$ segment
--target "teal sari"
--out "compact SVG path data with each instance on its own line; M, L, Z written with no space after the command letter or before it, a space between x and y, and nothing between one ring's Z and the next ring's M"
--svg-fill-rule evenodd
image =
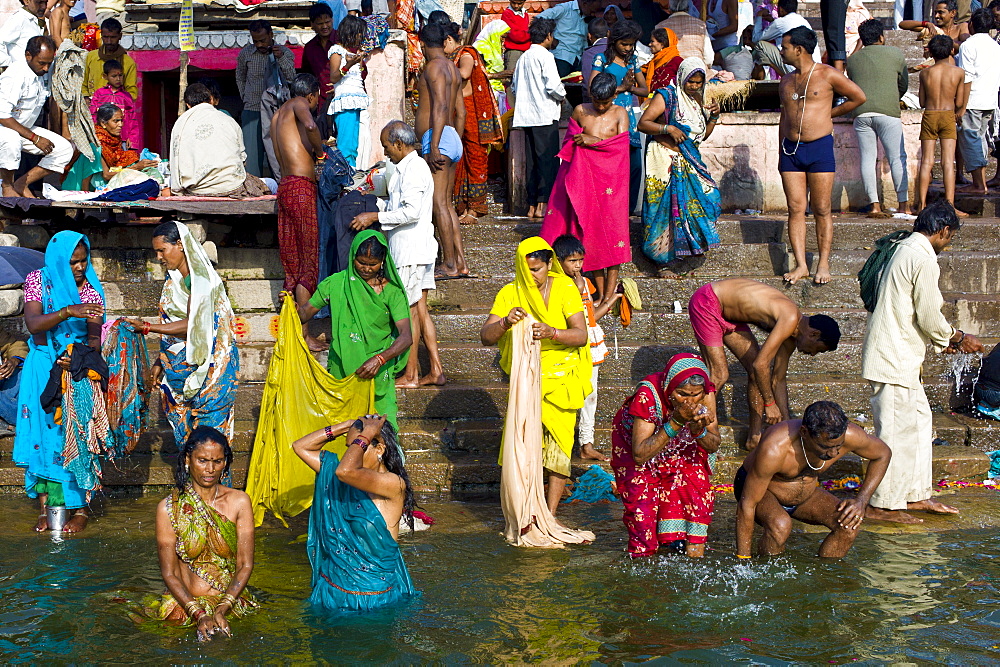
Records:
M324 450L321 454L321 468L316 480L313 504L310 511L307 550L312 570L312 592L310 603L332 611L368 611L392 605L416 594L398 544L389 531L381 514L367 493L340 481L335 474L340 460L335 453Z

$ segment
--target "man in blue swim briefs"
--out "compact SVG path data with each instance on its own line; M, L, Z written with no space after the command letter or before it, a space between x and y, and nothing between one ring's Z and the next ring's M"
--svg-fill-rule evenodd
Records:
M774 555L782 553L791 531L793 518L808 524L827 526L831 531L819 547L819 557L841 558L851 549L864 518L868 502L880 483L889 465L891 451L883 441L866 433L861 427L850 423L840 406L831 401L818 401L807 407L801 419L786 421L773 426L765 432L758 447L747 455L734 480L734 494L738 503L736 523L736 556L741 559L751 559L751 545L755 522L763 528L758 548L759 555ZM850 451L869 461L862 483L854 498L838 498L821 487L817 478Z
M453 196L456 166L462 156L462 142L456 128L465 128L465 107L461 93L463 80L457 67L444 51L444 44L451 28L435 23L429 23L421 29L420 38L426 63L417 83L419 103L415 114L415 128L422 142L422 153L431 170L434 183L433 206L433 223L439 237L442 255L442 262L435 270L435 280L441 280L468 276L457 213L453 205Z
M812 55L817 43L816 33L808 27L800 26L787 31L782 38L781 52L784 62L796 69L782 77L779 89L781 103L779 168L788 208L788 234L796 266L783 276L791 285L810 274L805 252L807 194L815 218L819 256L814 284L825 284L831 279L829 262L833 232L831 202L836 166L835 162L832 118L848 114L866 101L865 92L837 69L814 61ZM843 97L847 100L834 107L834 97Z

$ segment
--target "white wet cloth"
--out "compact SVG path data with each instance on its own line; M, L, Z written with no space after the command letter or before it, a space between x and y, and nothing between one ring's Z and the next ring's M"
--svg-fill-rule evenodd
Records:
M508 542L516 546L560 548L563 544L575 544L594 541L595 537L591 531L571 530L558 523L548 509L544 489L542 458L541 381L540 341L533 340L531 326L534 320L529 316L515 325L511 331L512 352L510 389L503 436L501 490L501 503L505 521L505 536Z
M870 382L873 391L871 401L876 436L885 442L892 452L890 464L879 486L869 502L874 507L889 510L907 510L907 502L918 502L932 497L933 473L932 466L933 430L931 410L922 386L911 388L898 385L875 382Z

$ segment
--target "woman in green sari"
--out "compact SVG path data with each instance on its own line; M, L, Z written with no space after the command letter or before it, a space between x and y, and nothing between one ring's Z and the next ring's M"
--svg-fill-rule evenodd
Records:
M307 304L299 310L300 321L306 323L324 307L329 305L331 316L331 332L327 369L336 379L344 379L353 374L362 379L374 379L376 413L384 414L395 427L397 410L395 391L395 376L405 368L411 342L410 311L404 287L389 253L387 241L381 232L366 230L356 235L351 247L348 268L330 276L321 282Z

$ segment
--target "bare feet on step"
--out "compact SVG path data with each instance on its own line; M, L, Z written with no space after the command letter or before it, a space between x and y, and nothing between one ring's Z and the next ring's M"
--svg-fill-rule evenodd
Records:
M959 514L960 512L957 508L951 507L932 499L928 499L921 501L907 503L907 509L913 511L925 511L937 514Z
M594 460L608 462L610 458L595 448L592 443L588 443L581 446L581 458L589 460Z
M306 336L306 342L308 349L312 352L321 352L327 350L327 345L326 345L318 339L310 335L311 336Z
M430 373L419 379L418 384L421 386L442 386L446 384L447 380L446 376L442 373L432 374Z
M395 387L399 389L416 388L420 386L418 377L412 377L404 375L396 379Z
M86 527L89 517L84 511L77 511L69 521L65 525L63 528L63 532L70 533L77 533L82 531Z
M916 524L923 523L923 519L914 516L900 510L886 510L868 505L865 516L868 519L905 524Z
M817 271L813 279L814 284L821 285L829 283L831 279L831 271L828 263L820 263L817 268Z
M784 274L783 279L787 282L792 285L796 284L799 280L809 276L809 271L807 266L798 266L793 270Z
M2 184L2 197L20 197L20 194L10 185L5 181Z

